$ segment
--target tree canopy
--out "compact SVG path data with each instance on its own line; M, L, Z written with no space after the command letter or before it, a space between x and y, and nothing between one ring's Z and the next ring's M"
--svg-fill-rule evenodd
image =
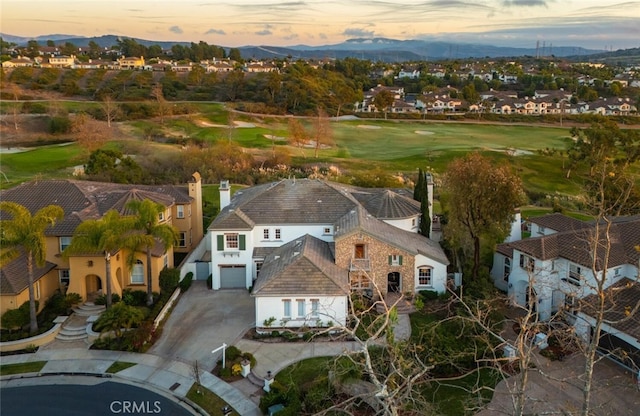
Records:
M516 209L523 201L523 192L521 179L505 164L500 164L478 153L470 153L464 157L456 159L450 163L444 175L443 203L447 219L445 230L445 236L451 245L473 253L472 280L478 280L480 265L480 248L481 238L486 238L494 242L502 241L508 236Z

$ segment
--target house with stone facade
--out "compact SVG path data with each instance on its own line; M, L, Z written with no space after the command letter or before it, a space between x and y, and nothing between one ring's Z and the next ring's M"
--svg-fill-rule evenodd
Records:
M109 210L116 210L123 216L132 214L127 207L128 201L149 199L163 205L165 209L159 216L159 222L172 225L177 228L179 237L176 245L166 250L158 244L152 251L152 291L159 291L158 276L163 267L174 267L174 253L188 253L203 239L201 178L197 171L186 186L168 185L138 185L69 180L41 180L28 182L0 192L0 200L15 202L25 207L33 214L47 205L58 205L64 209L64 218L45 230L46 244L46 264L35 269L35 296L42 308L49 297L58 290L77 293L85 300L104 293L106 286L105 260L103 253L81 253L65 258L61 254L71 242L76 227L84 221L101 219ZM113 293L121 295L125 289L146 291L147 283L146 253L137 253L134 267L128 266L126 260L128 252L125 248L111 252L111 285ZM26 271L26 258L24 254L0 268L0 314L7 310L16 308L29 299Z
M256 300L256 326L271 318L287 326L316 326L323 322L342 323L346 317L349 294L355 290L372 297L396 293L413 293L423 290L446 291L448 258L437 242L418 234L421 213L419 204L408 190L359 188L326 181L306 179L289 179L239 190L231 200L228 182L221 183L221 212L208 228L208 242L211 250L202 257L210 259L212 289L237 288L250 288Z

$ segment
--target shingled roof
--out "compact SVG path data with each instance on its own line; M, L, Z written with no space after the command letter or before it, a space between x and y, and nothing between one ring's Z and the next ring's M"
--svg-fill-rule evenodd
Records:
M589 223L570 217L564 215L560 213L552 213L537 217L530 218L529 221L543 227L551 229L559 232L577 230L589 227Z
M563 258L586 267L591 267L593 257L592 244L596 224L592 222L581 228L558 232L553 234L502 244L497 248L498 252L505 254L514 249L542 260L548 260L556 258ZM613 221L609 235L609 239L611 243L608 262L608 267L614 267L624 264L637 264L640 258L640 254L635 247L640 244L640 216L634 217L620 217ZM604 263L604 250L599 250L597 266L600 270ZM606 240L604 233L604 226L599 226L601 246L602 248Z
M0 292L4 295L16 295L22 292L28 287L27 258L23 251L17 258L6 264L0 269ZM56 265L46 261L43 267L39 267L34 264L34 282L37 281L44 276L50 271L56 267Z
M306 295L341 296L349 294L348 272L336 265L328 243L310 235L307 234L276 249L266 257L254 286L252 294L261 296Z
M64 209L65 218L46 230L46 235L57 236L70 236L81 222L88 219L100 219L109 209L115 209L124 215L131 214L126 207L126 203L131 200L150 199L167 207L177 203L190 203L192 199L189 195L187 187L170 185L136 185L70 180L46 180L27 182L11 189L0 191L0 200L15 202L25 207L33 214L40 209L49 205L59 205Z
M626 278L624 278L608 287L604 292L605 301L604 310L604 322L610 325L614 328L635 338L640 340L640 312L631 313L640 302L640 285L637 281ZM598 312L599 297L596 293L586 297L580 301L582 306L581 311L589 316L593 316Z
M369 213L379 219L398 219L414 217L421 214L419 202L401 195L389 189L384 189L371 192L352 192L353 197L356 198Z

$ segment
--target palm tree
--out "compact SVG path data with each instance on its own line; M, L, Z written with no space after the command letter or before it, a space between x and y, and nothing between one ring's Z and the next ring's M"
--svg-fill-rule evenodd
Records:
M118 212L114 210L110 210L101 219L95 220L86 220L77 227L75 231L70 245L64 250L63 254L66 258L74 254L83 254L99 252L104 254L105 263L106 285L106 307L110 308L112 301L111 266L111 254L120 250L125 238L125 234L132 226L132 221L120 216Z
M153 305L151 252L154 246L158 243L166 250L173 246L176 242L178 238L178 231L172 225L159 223L159 214L165 211L165 206L148 199L142 200L132 200L127 203L127 208L135 212L133 229L141 232L128 235L128 247L132 249L128 259L128 265L133 266L135 259L135 251L145 251L147 259L146 263L147 287L147 305Z
M40 267L44 266L46 258L46 239L44 233L47 227L51 226L64 217L64 211L60 206L52 205L41 208L32 216L30 211L22 205L12 202L2 201L0 205L0 211L4 211L9 214L11 219L0 220L0 234L2 245L0 252L0 264L14 259L20 255L20 247L24 250L27 260L30 324L30 334L36 333L38 329L34 289L34 263Z

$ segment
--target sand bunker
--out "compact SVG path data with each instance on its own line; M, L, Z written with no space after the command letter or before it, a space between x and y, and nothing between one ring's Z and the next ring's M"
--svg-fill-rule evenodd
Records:
M368 125L359 125L356 127L366 129L378 129L382 128L380 126Z
M424 135L431 135L435 134L435 133L431 131L422 130L418 130L413 132L417 133L415 134Z
M228 128L229 126L228 125L209 123L211 122L199 120L197 123L200 127L207 127L224 128ZM245 122L241 121L234 121L234 123L235 127L242 128L252 128L256 127L254 123Z
M286 138L281 136L277 136L266 134L262 135L269 140L281 141L285 141L286 139Z

